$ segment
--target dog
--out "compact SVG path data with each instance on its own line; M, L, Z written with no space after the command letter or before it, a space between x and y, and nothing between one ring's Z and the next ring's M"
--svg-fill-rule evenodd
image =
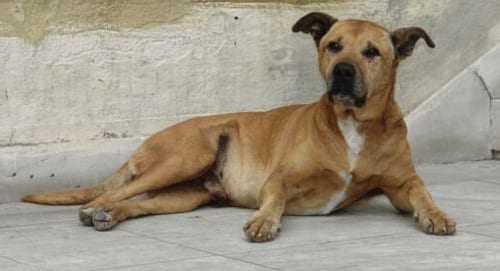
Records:
M445 235L455 234L456 222L438 208L415 170L406 136L407 130L403 115L394 97L396 74L399 63L410 56L418 40L423 39L428 46L434 48L434 42L423 29L416 27L402 28L392 31L372 22L360 20L338 20L326 13L312 12L299 19L291 30L312 35L317 49L319 70L326 83L326 91L316 103L286 106L265 112L242 112L194 118L169 127L149 137L120 169L104 182L95 186L58 192L41 193L25 196L22 201L44 204L84 204L79 210L80 221L100 231L107 230L126 218L154 214L186 212L214 202L235 206L257 209L243 227L248 241L261 242L273 240L280 232L280 220L283 215L326 215L346 207L374 191L379 191L387 196L394 207L402 212L413 212L420 229L428 234Z

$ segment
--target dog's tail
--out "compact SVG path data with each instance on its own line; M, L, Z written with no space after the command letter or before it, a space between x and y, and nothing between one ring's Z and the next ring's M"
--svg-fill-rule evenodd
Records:
M106 191L119 188L134 178L134 177L126 162L118 171L105 181L96 185L90 187L73 189L55 192L46 192L33 194L24 196L21 200L25 202L52 205L69 205L84 204L89 202L96 198Z
M105 184L100 184L90 187L84 188L72 189L63 191L38 193L24 196L21 200L24 202L52 205L67 205L84 204L96 198L104 192Z

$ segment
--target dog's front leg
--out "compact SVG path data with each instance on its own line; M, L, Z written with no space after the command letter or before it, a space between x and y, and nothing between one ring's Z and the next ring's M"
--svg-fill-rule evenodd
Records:
M456 229L456 222L444 212L437 207L424 185L422 179L416 175L405 181L401 186L394 188L383 187L384 192L389 198L391 202L397 209L409 212L413 212L416 220L423 231L430 234L445 235L454 234Z
M283 179L278 177L270 178L264 185L261 191L260 198L260 202L261 202L259 210L255 212L244 226L244 231L249 241L254 242L264 242L273 240L278 234L280 230L280 221L285 209L286 202L286 198L283 187Z

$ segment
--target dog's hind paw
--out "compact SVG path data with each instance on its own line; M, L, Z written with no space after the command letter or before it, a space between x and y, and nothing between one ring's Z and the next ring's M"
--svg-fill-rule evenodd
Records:
M98 231L105 231L110 229L115 226L118 222L113 216L111 212L112 211L110 211L103 207L100 207L96 208L94 213L92 217L92 221L94 228Z
M93 220L92 218L95 212L95 208L87 207L81 206L83 207L80 207L78 212L79 218L79 219L84 225L89 226L93 226Z

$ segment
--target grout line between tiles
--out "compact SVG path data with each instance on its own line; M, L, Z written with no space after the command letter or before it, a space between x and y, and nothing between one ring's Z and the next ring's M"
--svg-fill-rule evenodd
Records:
M482 226L487 226L491 225L500 224L500 221L498 221L494 222L481 223L475 224L471 224L463 226L463 228L475 227Z
M476 180L474 181L490 184L500 186L500 183L492 182L493 181L489 181L485 180L487 181L483 180Z
M320 242L303 244L297 244L286 246L276 247L265 249L258 250L261 252L262 251L269 251L285 249L303 246L306 245L312 245L333 244L342 244L354 241L382 238L390 236L403 236L407 234L414 234L412 233L395 232L388 234L383 234L371 236L367 236L358 238L345 239L339 240L328 240ZM229 254L224 254L224 256L235 255L246 254L244 253L255 252L253 251L240 251L242 252L238 252Z
M222 257L236 261L245 263L261 267L266 269L273 270L281 270L275 268L260 264L259 263L251 262L235 258L222 254L213 252L179 243L168 241L151 236L146 234L142 234L131 231L129 231L123 230L126 232L134 235L143 237L157 241L179 246L185 248L191 249L196 251L206 253L211 255L207 256L204 257L214 256L217 256Z
M73 219L71 220L64 220L47 222L35 223L19 225L0 226L0 231L14 228L18 229L18 228L38 226L51 225L51 224L58 225L68 226L69 225L74 225L74 221Z
M0 255L0 258L2 258L14 263L19 264L21 265L30 267L39 269L48 271L52 271L54 269L46 268L48 267L39 266L31 264L29 264L22 262L10 257L4 255Z
M155 264L168 263L184 261L188 260L199 259L203 258L212 257L212 255L205 255L207 256L203 256L188 258L172 260L157 261L144 263L116 266L107 267L91 269L91 271L98 271L113 270L125 268L130 267L137 267L150 265Z
M500 238L488 235L475 232L471 231L470 231L467 229L460 231L471 235L482 237L484 238L488 238L494 240L500 240Z

